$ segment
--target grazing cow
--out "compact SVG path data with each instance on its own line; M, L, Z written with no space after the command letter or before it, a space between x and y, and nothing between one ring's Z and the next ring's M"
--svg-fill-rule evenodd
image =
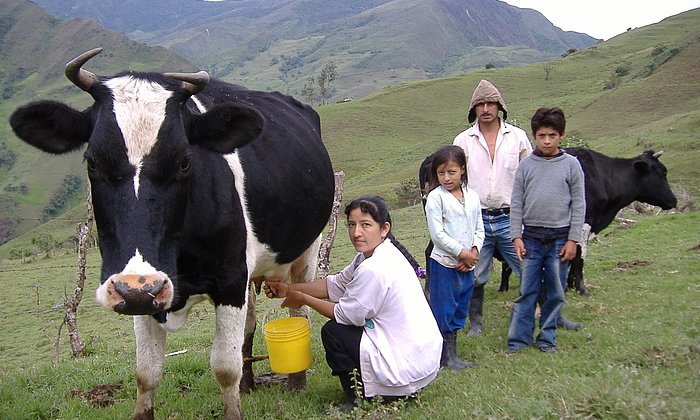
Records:
M585 174L586 216L584 221L590 228L590 233L597 234L609 225L621 209L634 201L640 201L668 210L676 206L677 200L667 181L667 169L659 160L662 152L645 151L635 158L613 158L587 148L565 148L566 152L577 157ZM580 293L586 295L588 291L584 283L583 272L583 258L581 246L578 246L577 255L571 263L567 281L569 287L573 287ZM584 246L588 238L585 232L583 240Z
M592 233L597 234L609 225L620 210L634 201L639 201L660 207L665 210L675 207L677 201L667 181L667 168L658 160L662 152L645 151L639 156L631 159L609 157L587 148L566 148L567 153L577 157L582 167L585 177L586 209L585 221L587 225L583 240L584 248L586 243L588 230ZM585 255L579 245L576 257L571 262L567 282L569 287L573 287L581 294L587 294L583 276L583 259ZM427 193L424 188L428 181L431 155L421 165L419 172L419 181L424 197ZM510 273L502 271L500 291L508 290L508 278ZM426 248L426 257L429 257L429 252ZM508 265L503 266L504 271Z
M39 101L15 110L9 121L18 137L44 151L58 155L87 145L84 155L92 190L92 199L103 262L97 300L108 309L135 316L137 400L133 418L153 418L154 393L163 375L166 332L182 327L193 304L207 300L215 305L216 331L211 350L210 366L224 396L224 418L241 419L239 387L243 363L242 352L250 278L276 275L295 276L305 281L314 275L320 234L331 212L334 189L334 177L330 160L320 136L320 120L312 109L286 95L253 91L209 78L207 72L162 74L127 72L111 77L98 76L81 68L100 48L84 53L66 65L66 77L93 97L94 103L82 113L58 102Z

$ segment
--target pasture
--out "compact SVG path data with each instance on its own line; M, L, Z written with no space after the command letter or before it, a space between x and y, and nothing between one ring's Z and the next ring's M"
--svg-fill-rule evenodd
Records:
M700 418L700 284L697 280L700 267L700 216L697 212L646 216L625 212L623 217L638 220L630 224L613 223L591 247L585 274L592 296L567 295L566 315L585 324L584 331L559 331L559 351L551 356L532 349L514 356L504 356L510 304L517 294L517 278L512 278L510 291L499 294L496 270L486 288L484 317L486 330L481 339L458 335L458 354L479 364L476 368L460 372L441 371L436 381L422 392L417 401L405 406L364 406L350 418L394 418L398 419L455 418ZM81 337L87 345L84 359L71 359L65 327L62 334L59 363L53 363L55 339L62 315L62 296L73 292L75 255L68 253L23 262L2 259L0 313L4 323L0 337L0 418L74 419L79 418L128 418L133 410L136 390L134 370L134 342L131 318L100 310L93 297L99 270L99 253L93 248L88 257L88 280L78 319ZM214 328L213 306L203 304L196 306L186 327L168 337L167 352L188 351L166 359L165 374L156 399L156 419L206 419L222 417L223 407L218 387L209 370L209 350ZM255 362L254 369L262 384L251 394L242 396L242 408L248 419L324 418L324 408L343 399L340 387L327 368L320 339L321 316L312 314L312 349L314 361L308 372L308 385L305 391L288 391L270 376L268 361ZM392 211L396 235L421 262L428 231L420 205ZM339 270L355 254L341 227L331 255L332 271ZM253 354L266 354L259 325ZM258 297L258 322L271 303L262 295ZM285 315L275 311L272 317Z

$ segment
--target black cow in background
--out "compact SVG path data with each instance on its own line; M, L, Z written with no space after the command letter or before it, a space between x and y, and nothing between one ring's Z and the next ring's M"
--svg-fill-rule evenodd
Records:
M668 210L676 206L677 201L667 181L667 169L659 159L662 152L645 151L635 158L620 158L610 157L590 149L577 147L563 149L568 153L578 158L585 176L586 213L585 220L587 231L582 239L584 250L590 233L597 234L610 224L620 210L634 201L644 202ZM576 257L571 262L567 282L569 288L573 287L581 294L588 295L583 276L583 260L586 254L579 245ZM424 205L429 182L431 155L424 160L419 170L419 183ZM503 264L499 291L508 291L508 282L511 271L507 264ZM431 241L425 251L428 260L433 245ZM426 277L426 290L429 283L429 272Z
M677 200L667 181L667 168L658 160L663 152L645 151L635 158L620 158L610 157L589 148L565 148L568 153L578 158L585 175L585 185L586 207L585 223L590 226L590 233L597 234L610 224L621 209L635 201L639 201L668 210L676 206ZM574 287L580 294L587 295L588 291L584 284L583 269L585 255L579 245L576 257L571 261L567 282L569 287ZM587 242L588 237L584 237L581 242Z

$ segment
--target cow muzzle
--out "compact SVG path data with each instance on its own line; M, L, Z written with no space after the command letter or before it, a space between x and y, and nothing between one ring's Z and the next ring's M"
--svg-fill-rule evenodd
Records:
M152 274L145 275L139 274L116 274L109 277L98 289L96 295L97 300L106 308L125 315L151 315L168 309L172 303L174 290L172 281L164 273L159 272Z

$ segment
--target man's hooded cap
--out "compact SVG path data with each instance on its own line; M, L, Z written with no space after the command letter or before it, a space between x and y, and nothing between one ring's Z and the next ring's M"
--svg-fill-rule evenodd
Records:
M499 92L493 84L486 80L481 80L480 82L474 91L471 100L468 116L468 121L471 125L476 119L475 106L481 104L489 102L495 102L499 104L499 108L503 111L503 120L505 121L507 117L507 107Z

